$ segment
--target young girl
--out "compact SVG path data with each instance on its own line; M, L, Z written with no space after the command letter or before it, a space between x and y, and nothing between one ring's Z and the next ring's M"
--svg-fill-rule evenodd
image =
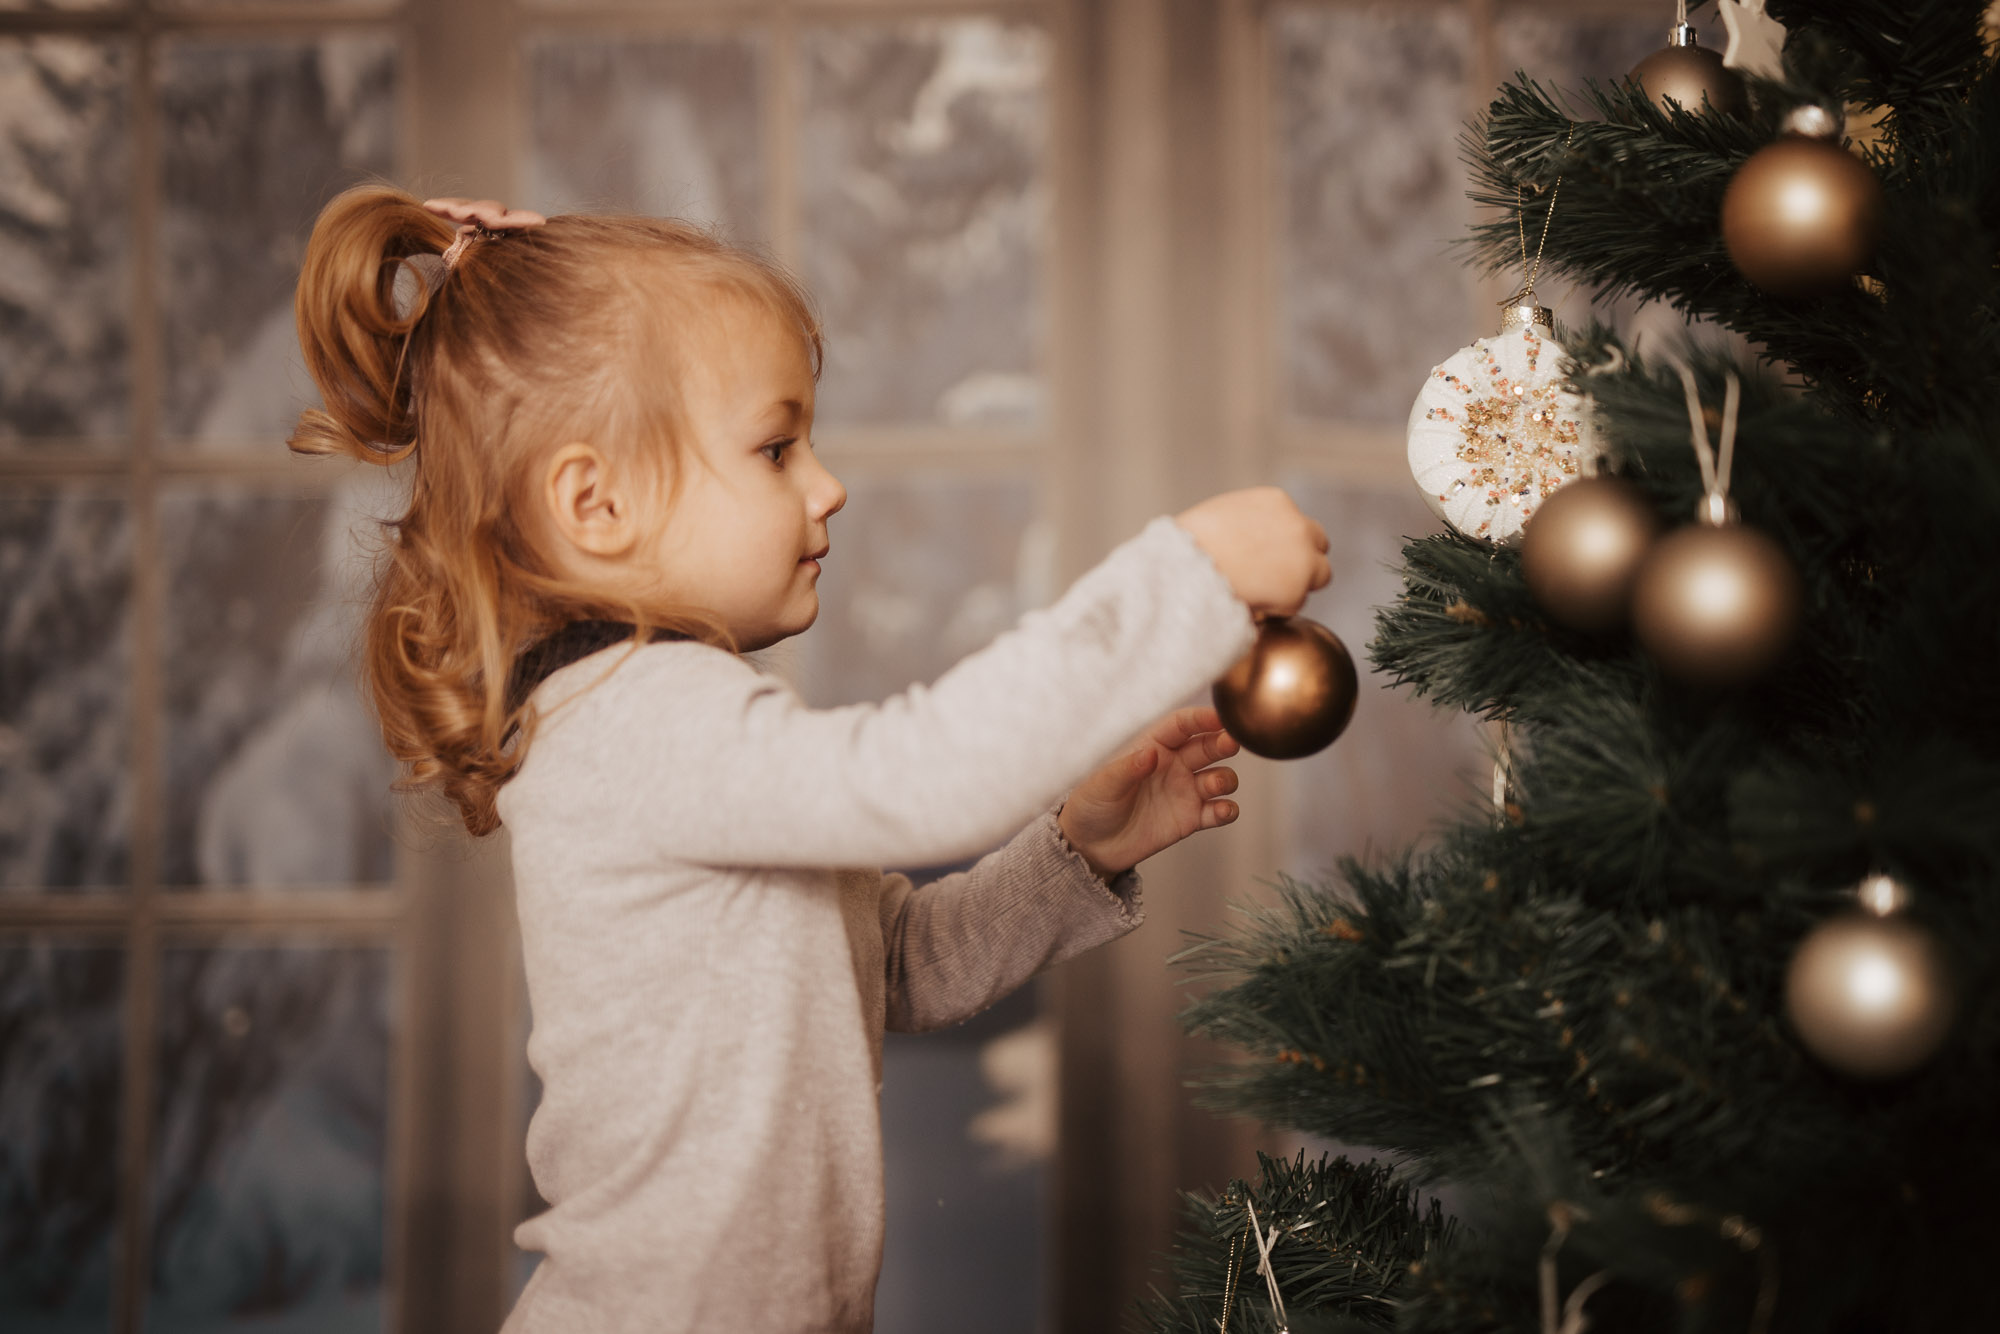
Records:
M818 613L817 579L845 493L810 445L821 333L801 289L771 265L670 220L535 215L367 185L333 200L312 234L296 299L302 345L326 408L301 417L292 448L414 465L408 511L392 525L367 632L367 675L388 743L415 785L447 794L475 835L509 827L534 1028L528 1054L545 1087L528 1135L529 1165L550 1209L517 1229L518 1244L545 1255L505 1328L509 1331L869 1330L884 1212L878 1101L882 1033L949 1026L988 1006L1042 968L1131 931L1141 920L1136 862L1192 833L1234 819L1233 742L1209 708L1170 709L1248 650L1257 613L1289 614L1329 578L1325 534L1274 487L1229 493L1147 525L1065 593L936 680L881 703L816 711L741 655L807 629ZM873 868L961 860L1013 836L970 869L921 886Z

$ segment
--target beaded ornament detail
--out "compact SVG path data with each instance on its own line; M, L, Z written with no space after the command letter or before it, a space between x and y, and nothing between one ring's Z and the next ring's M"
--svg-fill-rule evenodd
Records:
M1561 350L1530 324L1472 343L1432 370L1412 410L1408 430L1409 459L1413 474L1431 509L1464 535L1502 542L1515 535L1543 499L1587 470L1597 451L1585 401L1565 388L1557 371Z

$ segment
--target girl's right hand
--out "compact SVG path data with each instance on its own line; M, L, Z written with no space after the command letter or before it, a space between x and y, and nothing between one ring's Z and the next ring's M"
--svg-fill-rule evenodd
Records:
M1224 575L1238 598L1259 616L1292 616L1300 610L1310 592L1331 582L1328 536L1322 526L1304 514L1282 488L1261 486L1218 494L1177 515L1175 521L1192 535Z

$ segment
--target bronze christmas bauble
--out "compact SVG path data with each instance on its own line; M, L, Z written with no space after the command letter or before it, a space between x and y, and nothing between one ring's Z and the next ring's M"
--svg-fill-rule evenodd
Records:
M1359 693L1356 666L1341 640L1325 627L1309 619L1294 617L1264 620L1253 647L1213 685L1213 700L1226 730L1250 752L1273 760L1307 756L1326 747L1343 731L1352 717Z
M1701 113L1705 99L1718 112L1741 117L1748 109L1747 95L1741 76L1724 65L1722 54L1696 45L1691 40L1685 45L1669 45L1642 60L1629 75L1661 111L1668 111L1667 99L1676 100L1688 113Z
M1656 541L1640 568L1632 593L1632 625L1642 645L1669 674L1700 685L1731 685L1747 681L1771 666L1788 646L1799 619L1802 590L1800 577L1788 556L1773 539L1751 526L1690 524Z
M1786 983L1786 1009L1806 1048L1831 1067L1855 1078L1886 1079L1910 1073L1933 1055L1951 1027L1956 1003L1943 954L1931 932L1904 917L1857 912L1824 921L1805 938L1790 963Z
M1597 477L1571 481L1541 503L1525 527L1521 556L1524 579L1548 616L1566 627L1590 633L1610 632L1624 621L1637 571L1658 533L1659 517L1636 486L1617 478Z
M1739 167L1726 190L1721 207L1721 231L1729 255L1741 273L1759 288L1778 296L1803 296L1835 288L1849 280L1871 257L1881 228L1883 201L1879 180L1866 164L1835 142L1788 134L1758 150Z

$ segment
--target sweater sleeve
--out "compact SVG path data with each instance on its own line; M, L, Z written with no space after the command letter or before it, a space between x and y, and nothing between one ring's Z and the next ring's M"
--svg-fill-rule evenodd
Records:
M885 875L878 907L885 949L886 1028L899 1032L925 1032L963 1021L998 1001L1039 971L1128 933L1143 921L1138 872L1127 869L1106 884L1065 840L1052 806L1007 844L967 869L915 888L901 873Z
M571 757L589 790L572 794L641 842L633 851L716 865L847 866L922 865L953 861L991 849L1026 824L1135 733L1224 671L1254 640L1254 620L1205 551L1169 517L1161 516L1087 572L1053 606L1029 613L991 644L960 661L929 686L917 684L881 703L812 710L785 682L722 650L694 643L656 644L625 656L617 649L574 665L547 682L583 687L574 700L578 718L597 715L579 734L616 737L616 754ZM567 706L557 702L536 745L556 742ZM608 676L592 664L614 662Z

